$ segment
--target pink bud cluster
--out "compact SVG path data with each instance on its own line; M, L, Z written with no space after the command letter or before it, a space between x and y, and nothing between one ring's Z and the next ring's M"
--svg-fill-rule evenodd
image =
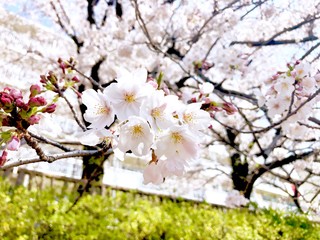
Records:
M74 87L76 83L80 82L79 78L75 75L74 74L75 61L71 57L69 61L67 61L63 60L59 58L58 61L59 66L63 73L59 76L55 73L53 71L49 71L47 75L41 75L40 77L40 81L45 90L47 90L55 92L59 94L59 95L63 92L69 88L72 89L80 98L80 94Z
M31 125L37 123L40 119L39 112L46 113L44 112L53 113L56 107L56 103L48 104L45 98L39 95L42 91L39 85L32 85L30 88L30 93L29 97L27 101L24 100L22 94L20 90L7 87L2 91L0 93L0 110L1 126L15 126L15 123L20 120L24 120L27 125Z
M231 115L237 112L237 109L232 103L228 102L220 102L214 101L211 97L210 93L213 91L214 87L211 83L205 83L200 86L200 94L192 98L188 101L188 103L192 103L201 102L202 104L201 109L202 109L210 113L211 117L214 117L214 114L217 112L223 111L229 115Z
M0 160L0 167L6 162L7 154L7 150L12 151L18 150L20 146L20 140L23 135L24 131L31 125L36 124L40 121L41 117L40 113L51 113L55 111L56 105L55 103L48 103L44 97L40 95L42 92L40 85L32 85L30 88L30 92L29 96L25 100L20 90L13 88L7 87L0 91L0 144L5 145L5 149L2 153ZM13 127L8 130L5 130L1 127Z

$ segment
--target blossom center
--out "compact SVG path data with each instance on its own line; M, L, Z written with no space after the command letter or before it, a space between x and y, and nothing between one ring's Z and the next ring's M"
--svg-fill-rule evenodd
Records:
M162 113L160 109L158 108L154 108L153 110L152 108L151 115L153 118L160 118L162 115Z
M297 69L297 74L300 75L301 75L305 72L304 71L303 69L299 69L298 71Z
M110 113L110 108L105 106L96 106L96 113L99 114L106 114L106 115Z
M137 137L143 135L143 129L141 125L139 124L135 125L131 128L131 134L135 137Z
M192 123L194 119L194 114L190 113L186 113L188 114L184 114L183 117L184 121L187 123Z
M175 145L176 144L181 143L183 139L183 136L178 132L174 132L171 134L171 138Z
M124 98L125 101L129 103L135 102L135 97L133 93L125 93Z

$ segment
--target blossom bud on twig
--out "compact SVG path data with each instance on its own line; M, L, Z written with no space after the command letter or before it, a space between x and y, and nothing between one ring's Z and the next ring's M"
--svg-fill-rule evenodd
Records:
M30 90L30 98L35 96L41 93L41 89L39 85L35 84L33 85L31 85Z
M55 110L57 106L56 104L51 104L49 105L42 110L43 113L53 113Z
M15 102L17 107L18 107L26 111L28 111L30 107L30 106L23 101L23 99L17 99Z
M46 105L47 103L44 97L40 96L36 97L32 97L30 98L28 103L30 107L37 107Z
M225 109L226 113L230 115L235 113L236 111L237 113L237 110L235 106L231 103L227 102L224 102L222 107L224 111Z
M6 148L7 146L7 150L15 151L18 150L19 146L20 148L20 139L18 137L14 136L13 136L9 142L8 141Z
M76 76L74 76L74 78L73 76L71 80L77 83L80 82L79 78Z
M31 116L28 120L29 124L31 125L39 123L39 122L41 118L41 116L39 115L35 115Z
M17 89L11 89L9 93L12 98L13 96L13 99L19 99L23 98L21 91Z
M1 156L0 159L0 167L1 167L6 163L7 159L8 152L7 151L3 151Z

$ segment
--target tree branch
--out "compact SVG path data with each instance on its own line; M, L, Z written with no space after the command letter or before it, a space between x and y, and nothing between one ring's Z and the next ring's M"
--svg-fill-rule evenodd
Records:
M75 157L92 156L100 153L102 151L100 150L77 150L70 152L53 154L51 155L46 155L45 159L38 157L26 159L19 159L19 160L12 163L8 163L6 164L2 167L0 167L0 169L4 170L15 167L32 163L42 162L46 162L51 163L60 159ZM110 154L112 153L112 149L109 149L105 154L105 155Z
M314 36L309 36L299 40L293 39L277 40L271 39L264 41L234 41L230 43L230 47L231 46L238 44L245 44L251 47L271 46L280 45L291 44L302 43L311 41L315 41L319 39L318 37Z

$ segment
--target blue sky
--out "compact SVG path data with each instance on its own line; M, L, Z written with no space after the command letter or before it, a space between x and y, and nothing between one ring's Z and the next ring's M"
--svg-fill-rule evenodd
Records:
M0 5L2 5L4 9L11 13L18 15L29 20L32 20L37 22L47 27L52 27L53 25L53 23L51 19L47 17L42 14L37 15L42 17L35 19L34 19L28 11L25 11L24 6L26 5L30 8L32 8L33 2L29 0L25 0L21 2L20 3L20 4L16 2L17 3L0 3Z

